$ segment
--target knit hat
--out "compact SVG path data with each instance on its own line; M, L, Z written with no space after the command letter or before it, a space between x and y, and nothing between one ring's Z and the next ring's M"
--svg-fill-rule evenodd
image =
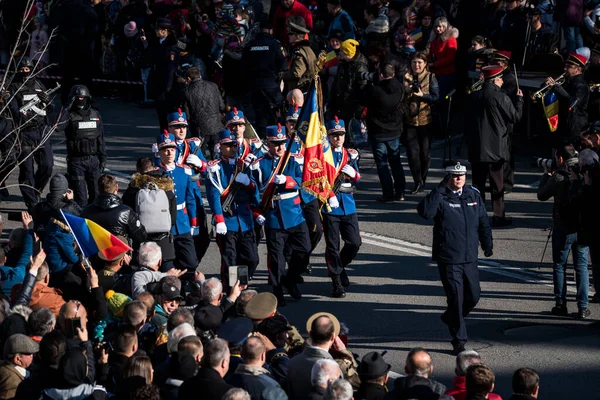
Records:
M113 290L108 290L105 295L106 300L107 302L107 306L112 313L116 317L121 317L125 306L132 300L129 297L121 293L118 293Z
M135 22L134 21L130 21L129 23L124 26L124 33L126 37L131 38L135 36L138 32L137 26Z
M355 56L359 42L353 39L348 39L343 42L342 43L340 49L345 55L351 58Z
M4 358L6 359L17 354L33 354L39 352L39 347L38 343L34 341L27 336L21 333L17 333L10 336L6 342L4 346L3 353Z
M51 197L62 198L68 190L69 186L68 181L64 174L57 174L52 177L50 184L50 191Z

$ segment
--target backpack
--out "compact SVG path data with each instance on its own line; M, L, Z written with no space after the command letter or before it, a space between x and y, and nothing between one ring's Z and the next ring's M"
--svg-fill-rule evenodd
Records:
M147 233L162 233L171 231L172 225L169 202L166 192L159 188L154 182L148 182L143 188L139 190L136 196L136 211L139 215L139 219L145 228Z

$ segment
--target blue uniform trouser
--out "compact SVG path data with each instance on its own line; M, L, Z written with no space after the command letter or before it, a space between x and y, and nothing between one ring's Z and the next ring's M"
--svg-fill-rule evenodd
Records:
M100 176L100 163L97 156L87 156L83 157L75 157L69 158L67 165L68 172L74 194L74 199L79 205L83 207L89 203L93 202L98 192L98 180Z
M465 343L468 339L467 334L466 325L464 320L478 303L480 296L480 290L479 271L476 262L462 264L450 264L438 263L439 272L446 296L447 300L447 310L442 314L442 319L447 326L452 337L452 344Z
M323 222L325 233L326 249L325 256L329 275L337 275L341 274L346 266L351 263L356 256L362 243L360 235L358 220L356 213L349 215L333 215L323 213ZM339 250L340 244L340 234L344 244L342 251Z
M26 185L20 187L24 202L28 207L33 204L39 202L39 197L50 180L53 169L53 153L50 141L47 141L36 150L41 140L33 140L26 137L28 136L22 136L21 151L18 158L19 162L24 161L20 165L19 184ZM37 164L37 170L35 170L35 164ZM40 126L38 129L44 129Z
M553 271L554 291L555 299L557 304L566 304L567 281L566 274L566 266L569 254L572 249L573 253L573 262L576 275L576 292L577 305L579 309L584 309L588 307L589 274L588 267L588 246L584 246L577 243L577 233L567 233L565 229L560 227L554 227L552 234Z
M249 229L248 231L242 232L227 231L226 235L217 234L216 239L221 255L221 278L224 288L229 288L231 284L236 284L228 281L228 269L230 266L243 265L247 265L249 277L252 277L258 265L258 253L254 229Z
M310 252L310 244L307 225L303 221L300 225L286 229L278 229L265 227L265 233L268 255L267 263L269 272L269 281L273 286L277 286L281 285L281 279L285 273L286 261L286 248L291 248L291 254L289 259L287 276L292 277L298 277L306 268Z

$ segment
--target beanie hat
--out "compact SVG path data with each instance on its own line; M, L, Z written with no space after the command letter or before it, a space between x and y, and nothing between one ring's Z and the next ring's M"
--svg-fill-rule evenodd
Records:
M112 313L116 317L121 317L125 306L127 304L132 300L129 297L121 293L118 293L113 290L108 290L105 295L106 300L107 302L107 306Z
M342 43L340 49L345 55L351 58L355 56L359 42L353 39L348 39L343 42Z
M63 197L68 190L69 186L67 178L62 174L57 174L52 177L50 184L50 191L51 197L55 197L59 198Z
M124 26L124 33L126 37L131 38L135 36L138 32L136 23L134 21L130 21L129 23Z

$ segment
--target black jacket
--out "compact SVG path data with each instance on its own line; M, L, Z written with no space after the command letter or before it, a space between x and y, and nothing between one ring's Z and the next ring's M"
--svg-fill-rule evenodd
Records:
M184 108L187 115L190 126L189 130L192 136L201 138L208 136L216 135L220 131L224 129L222 122L221 113L225 112L225 105L218 87L215 83L196 78L190 83L184 92Z
M367 60L363 54L358 52L350 62L339 62L337 72L333 82L329 98L330 119L337 115L341 118L359 117L362 112L362 107L366 104L360 104L360 100L361 94L367 85L367 80L360 75L368 72L368 65ZM346 120L346 125L350 122Z
M362 382L359 388L354 397L357 400L383 400L387 393L385 387L381 385L373 383L366 382Z
M570 173L564 169L556 170L552 176L544 174L540 181L537 192L537 197L539 201L547 201L554 196L553 213L553 226L556 228L560 227L566 229L568 233L573 233L577 232L578 226L578 218L579 214L577 208L570 203L570 192L571 180Z
M148 45L146 52L146 56L151 65L151 70L148 79L147 88L148 86L148 97L155 100L163 101L167 100L167 97L173 86L177 64L175 60L175 54L173 50L173 41L169 35L161 44L156 38L156 41Z
M89 219L95 222L115 235L122 235L136 243L141 243L146 240L147 235L144 226L141 224L137 215L130 207L122 204L120 199L116 194L101 193L96 198L93 204L86 206L82 212L81 217Z
M407 376L398 378L393 382L393 388L385 397L386 400L406 400L410 399L423 400L436 400L440 399L449 400L453 397L445 395L446 387L442 384L434 380L417 376Z
M312 386L309 395L308 400L324 400L326 391L326 389L319 387ZM356 399L362 399L362 398L355 396Z
M243 364L239 364L236 368L234 373L227 379L227 383L245 390L249 393L252 400L271 400L281 399L285 394L285 393L278 383L271 377L268 371L263 368L257 368Z
M481 90L471 94L471 106L473 124L468 131L469 161L474 162L497 162L509 160L509 125L518 122L522 116L523 102L523 97L517 97L515 107L507 95L496 85L491 82L486 82Z
M432 190L419 204L417 208L419 215L427 220L434 218L433 241L432 251L434 260L441 263L456 264L470 263L478 260L478 243L485 250L491 250L493 246L492 235L484 203L477 189L467 186L463 187L461 196L455 194L442 182L439 186Z
M195 400L199 398L200 395L203 400L221 400L224 394L233 387L224 381L222 377L213 368L203 367L198 371L197 375L187 380L180 386L179 391L178 400Z
M82 210L80 206L73 200L69 200L64 197L56 197L51 194L53 193L48 193L45 201L36 204L32 211L32 216L34 220L34 230L42 242L44 241L45 231L47 225L50 221L50 217L62 221L63 219L59 211L61 210L65 213L77 216L79 216Z
M559 126L559 132L561 137L578 138L581 130L588 122L587 108L590 94L589 85L585 80L583 73L569 79L563 86L555 85L553 88L559 99L559 112L558 116Z
M362 104L367 107L366 123L370 138L395 138L400 137L403 129L403 122L402 102L404 94L404 88L401 82L394 78L384 80L375 85L370 84L366 86Z
M259 32L244 48L242 56L242 66L244 73L246 83L250 89L265 88L278 88L281 74L286 69L287 63L286 59L282 51L282 44L271 35L265 32Z

